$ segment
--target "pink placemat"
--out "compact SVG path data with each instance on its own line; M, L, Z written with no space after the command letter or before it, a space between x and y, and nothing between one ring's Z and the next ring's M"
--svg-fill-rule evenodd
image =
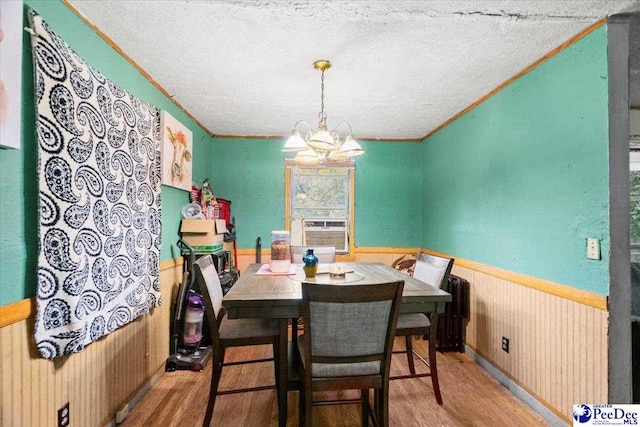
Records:
M296 273L296 265L292 263L289 267L289 271L287 272L272 272L269 267L269 264L263 264L260 268L255 274L257 276L282 276L295 275Z

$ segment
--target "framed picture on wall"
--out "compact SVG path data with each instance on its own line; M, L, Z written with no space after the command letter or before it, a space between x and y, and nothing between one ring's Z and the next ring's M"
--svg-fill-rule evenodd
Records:
M23 4L22 0L0 2L0 58L17 58L17 60L0 60L0 146L7 148L20 148L21 132L21 78L22 38Z
M192 132L167 112L163 110L160 115L161 133L162 165L162 184L179 188L187 191L191 190L192 180L192 145L193 141Z

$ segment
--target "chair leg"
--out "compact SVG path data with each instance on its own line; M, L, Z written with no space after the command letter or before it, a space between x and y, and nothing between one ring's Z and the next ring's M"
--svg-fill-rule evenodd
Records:
M301 423L301 426L308 427L312 427L312 403L313 395L311 389L311 385L304 385L304 390L299 391L303 396L304 420L304 424Z
M369 413L369 389L361 389L361 397L362 401L361 406L361 427L368 427Z
M437 370L436 347L436 340L433 338L429 340L428 348L429 356L429 361L431 377L434 391L437 402L440 406L443 402L439 386L438 374Z
M304 388L302 383L301 381L301 386L299 392L299 426L304 426L305 424L305 393Z
M379 421L380 409L379 394L380 396L379 389L376 388L375 390L374 388L373 401L374 404L372 417L373 419L373 425L376 427L380 425Z
M222 367L224 359L224 351L221 356L217 356L214 354L212 362L212 370L210 390L208 403L204 420L203 427L209 427L211 422L220 379L222 371Z
M277 348L276 352L278 356L278 361L276 364L276 374L278 379L276 381L277 386L278 416L278 425L281 427L286 427L287 419L287 390L288 386L287 379L287 369L288 347L288 322L286 318L279 319L279 335L276 341Z
M409 368L411 374L414 375L416 374L413 354L412 341L412 336L407 335L406 337L405 335L405 345L407 357L407 360Z
M277 392L280 388L281 384L280 385L279 366L280 358L278 342L274 342L272 345L272 350L274 358L273 362L274 364L274 370L276 390ZM278 398L280 398L280 394L278 392L277 394Z
M383 382L383 384L378 392L378 427L389 427L389 405L388 407L389 399L389 386L388 381L385 385Z

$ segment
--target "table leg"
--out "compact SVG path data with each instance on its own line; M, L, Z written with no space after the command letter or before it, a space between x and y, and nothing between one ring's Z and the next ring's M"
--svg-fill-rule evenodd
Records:
M279 427L286 427L287 422L288 404L287 400L288 368L288 320L285 318L280 319L280 326L279 349L280 354L278 372L279 377L278 398Z
M288 379L288 391L296 391L300 390L301 379L300 376L300 361L298 355L298 317L291 319L292 325L292 330L291 339L289 345L289 352L288 369L287 373Z
M298 332L299 334L298 324L299 318L291 318L291 329L292 333L291 340L291 346L293 350L291 362L294 367L297 365L298 358L296 356L298 349L297 345L298 339Z
M292 342L293 342L297 341L298 323L297 325L298 319L299 318L289 318L288 322L290 326L291 334L291 338Z

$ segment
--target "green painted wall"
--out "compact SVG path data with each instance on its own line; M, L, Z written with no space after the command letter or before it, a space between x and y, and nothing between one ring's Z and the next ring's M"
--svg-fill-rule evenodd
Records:
M361 142L366 154L356 159L356 241L357 246L386 246L417 247L420 242L422 205L420 195L422 161L421 144L412 143ZM232 214L236 219L238 237L237 248L255 248L256 237L261 237L264 249L269 246L270 231L282 229L285 225L284 199L285 155L281 150L284 140L252 139L215 139L210 175L215 195L232 201Z
M256 237L261 237L263 248L268 249L270 244L270 230L284 230L284 195L285 191L284 184L285 173L284 164L284 154L280 150L284 141L269 139L232 139L214 138L213 143L214 154L211 159L209 175L215 196L232 201L231 214L235 219L237 230L237 248L256 248Z
M607 100L606 33L604 27L531 72L421 144L407 143L362 142L366 154L356 160L356 247L424 247L607 295L608 291ZM253 248L259 235L267 247L270 231L284 227L284 154L280 150L283 141L277 140L211 138L58 0L25 0L26 6L33 7L70 46L100 72L130 92L161 109L166 109L194 133L194 181L210 178L216 196L230 200L238 229L238 248ZM37 246L37 186L32 65L29 39L25 32L23 54L23 93L22 146L20 150L0 150L0 306L35 295ZM162 261L179 256L175 244L179 236L180 209L188 200L188 192L162 186ZM588 261L585 257L585 238L591 236L602 239L603 261Z
M20 150L0 149L0 306L36 295L36 263L38 252L37 174L36 170L37 154L35 132L33 73L30 38L26 31L23 38L22 119L22 137ZM30 7L40 14L57 33L81 56L94 68L126 90L161 109L166 110L193 132L194 144L194 177L202 175L201 170L208 166L208 161L211 157L211 138L196 124L159 91L132 66L88 27L69 9L61 1L41 0L25 0L25 26L27 26L26 9ZM177 240L181 206L188 202L188 192L164 186L162 190L162 221L163 225L161 259L165 260L178 256L174 245Z
M608 120L607 41L606 28L602 27L519 79L424 142L423 147L425 158L432 159L424 169L424 246L444 253L568 285L604 295L608 294L609 233L608 202ZM602 261L586 259L586 237L601 238Z
M356 246L365 247L419 247L423 239L423 230L421 223L423 209L422 186L422 175L424 170L429 167L430 162L424 160L422 143L404 143L362 142L362 146L367 152L356 160L356 231Z

